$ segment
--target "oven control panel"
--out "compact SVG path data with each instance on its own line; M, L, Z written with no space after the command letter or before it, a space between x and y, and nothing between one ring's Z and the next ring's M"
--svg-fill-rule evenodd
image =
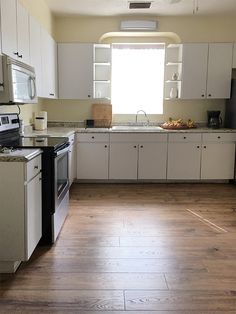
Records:
M0 132L6 131L19 128L19 122L18 115L16 114L0 114Z

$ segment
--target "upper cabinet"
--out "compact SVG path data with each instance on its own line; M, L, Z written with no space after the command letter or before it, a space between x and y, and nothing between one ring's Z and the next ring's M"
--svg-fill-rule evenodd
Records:
M57 87L58 83L57 78L57 45L53 38L42 28L41 29L41 38L42 60L42 97L47 98L57 98L57 92L58 88Z
M107 44L94 44L93 59L93 97L96 98L106 98L110 99L111 95L111 45Z
M58 45L58 66L59 88L59 99L89 99L93 97L93 44L77 43L62 43Z
M39 23L32 17L30 15L30 64L35 68L36 78L36 84L37 94L39 97L43 96L42 85L42 73L41 46L41 42L39 39L41 36L41 27Z
M16 0L1 0L1 20L2 42L2 52L6 54L15 59L28 63L30 62L29 53L29 18L28 11Z
M232 70L232 61L233 45L229 43L219 43L201 44L195 43L197 44L183 44L183 59L182 76L181 99L203 99L207 98L212 99L222 98L225 99L230 97L231 76Z

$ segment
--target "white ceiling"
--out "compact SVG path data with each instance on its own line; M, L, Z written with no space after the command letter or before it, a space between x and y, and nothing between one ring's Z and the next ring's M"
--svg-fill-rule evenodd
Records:
M151 9L140 9L132 10L128 9L128 0L45 0L48 5L54 14L59 15L78 15L101 16L112 16L134 14L143 14L164 16L192 15L194 7L196 10L196 3L198 3L199 11L195 14L200 15L236 15L236 0L149 0L153 3ZM142 0L132 0L138 2L142 2Z

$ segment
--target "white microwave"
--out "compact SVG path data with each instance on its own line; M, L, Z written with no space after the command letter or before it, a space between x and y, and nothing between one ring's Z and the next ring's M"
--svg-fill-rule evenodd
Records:
M37 103L36 83L35 80L36 80L34 68L22 62L17 61L5 55L0 56L1 59L0 64L0 105L13 104Z

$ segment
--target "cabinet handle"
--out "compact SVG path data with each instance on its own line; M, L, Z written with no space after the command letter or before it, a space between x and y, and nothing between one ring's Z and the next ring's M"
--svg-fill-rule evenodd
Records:
M55 96L55 94L53 93L48 94L51 96Z
M13 54L18 56L19 55L18 52L13 52Z
M42 181L42 178L40 176L39 181Z
M22 58L23 57L22 53L20 56L18 53L18 58Z
M34 166L34 169L39 169L39 166Z

